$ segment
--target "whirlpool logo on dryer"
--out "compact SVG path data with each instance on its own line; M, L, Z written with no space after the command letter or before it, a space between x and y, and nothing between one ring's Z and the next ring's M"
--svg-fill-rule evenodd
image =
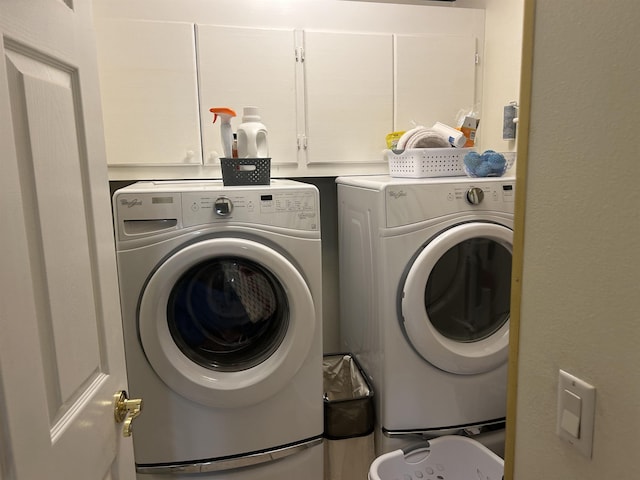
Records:
M140 206L143 204L142 200L136 199L138 198L130 199L126 199L122 198L121 200L120 198L120 204L127 207L127 208L131 208L136 206Z
M397 200L407 196L407 192L403 190L397 190L399 191L393 190L389 190L389 196L392 198Z

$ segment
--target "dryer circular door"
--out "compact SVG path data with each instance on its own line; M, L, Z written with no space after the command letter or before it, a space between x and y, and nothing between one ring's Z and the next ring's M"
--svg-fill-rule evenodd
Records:
M425 245L411 264L403 286L401 307L406 335L418 354L433 365L447 372L458 374L475 374L493 370L507 361L509 328L512 249L513 232L505 226L482 222L471 222L452 227L441 232Z
M306 282L296 267L283 255L261 243L242 238L212 238L186 246L167 258L151 275L141 297L139 309L139 335L145 355L159 377L175 392L198 403L215 407L237 407L250 405L265 400L284 388L292 379L308 356L316 329L314 301Z

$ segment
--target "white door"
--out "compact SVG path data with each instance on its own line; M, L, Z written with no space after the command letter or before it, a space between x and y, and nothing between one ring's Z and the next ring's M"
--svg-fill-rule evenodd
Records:
M226 106L235 110L237 117L232 120L233 131L242 123L243 106L258 106L261 122L268 128L268 149L273 165L296 164L298 159L297 135L300 122L296 103L300 88L297 78L295 55L295 31L288 29L266 29L231 27L208 25L196 25L200 103L200 115L202 119L202 140L205 165L217 162L222 153L219 119L214 126L210 107Z
M47 478L55 480L94 479L130 480L134 478L131 440L122 437L122 425L114 422L114 394L126 387L121 325L96 60L89 0L0 0L0 144L1 148L0 201L1 246L0 289L0 478L23 480Z
M386 164L382 152L385 147L385 136L393 130L393 38L391 34L308 31L304 31L306 108L308 147L307 156L309 164L376 164Z
M107 162L110 166L189 165L202 165L202 160L198 108L195 41L193 24L180 22L158 22L117 19L102 19L96 26L97 43L100 53L100 82L106 139Z
M395 35L395 81L394 85L395 95L395 129L400 130L407 130L415 124L430 127L437 121L454 126L457 113L462 109L471 109L475 106L476 60L476 39L473 35Z

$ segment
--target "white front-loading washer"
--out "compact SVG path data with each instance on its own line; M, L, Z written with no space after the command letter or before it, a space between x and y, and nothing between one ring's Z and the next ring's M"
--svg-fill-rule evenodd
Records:
M223 186L222 181L138 182L114 192L113 203L129 396L144 399L142 414L133 421L134 454L139 479L194 479L273 480L285 478L323 478L323 454L321 256L319 197L315 186L294 181L273 179L269 186Z
M480 434L477 438L499 453L503 453L504 424L506 412L507 365L515 182L513 178L475 178L459 177L416 179L394 178L386 176L338 177L341 337L344 349L354 353L369 376L374 388L377 419L376 449L378 454L399 448L419 436L432 437L449 433Z

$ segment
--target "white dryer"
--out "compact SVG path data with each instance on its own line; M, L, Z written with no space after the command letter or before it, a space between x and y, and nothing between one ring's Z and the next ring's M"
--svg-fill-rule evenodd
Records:
M377 418L376 450L380 454L398 448L420 436L431 437L450 433L483 434L477 438L499 453L503 453L505 420L514 198L514 178L476 178L459 177L418 179L393 178L386 176L338 177L341 335L344 350L355 353L374 386Z
M126 358L130 397L143 398L143 412L133 423L135 461L139 479L185 479L280 480L284 478L323 479L323 435L321 313L321 254L319 196L315 186L287 180L272 180L269 186L224 187L221 181L140 182L116 191L113 198L114 216Z

